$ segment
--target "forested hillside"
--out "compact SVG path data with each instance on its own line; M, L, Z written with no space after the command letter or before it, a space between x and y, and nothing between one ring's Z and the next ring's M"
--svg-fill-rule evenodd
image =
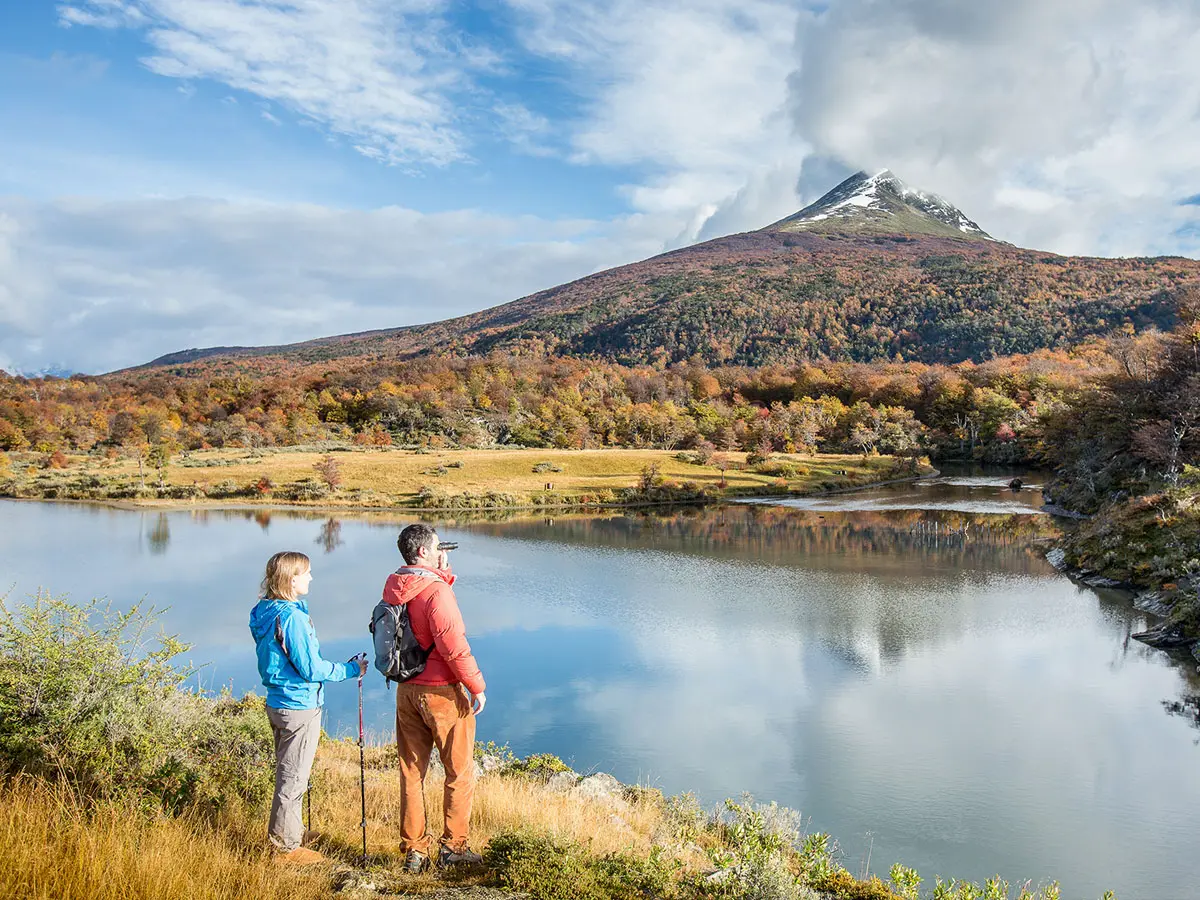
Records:
M1115 259L1063 257L998 243L922 236L864 236L766 231L730 236L601 273L463 318L396 330L328 338L280 348L244 348L171 354L154 362L178 374L205 371L237 372L246 356L278 356L289 361L310 362L357 356L376 361L406 359L429 351L480 355L494 351L577 356L634 365L698 360L710 365L797 364L807 360L956 362L1068 347L1122 328L1173 327L1176 295L1184 286L1200 284L1200 262L1183 258Z
M214 447L261 447L343 440L369 446L482 447L513 445L577 448L612 446L675 449L705 448L750 450L911 453L1013 460L1039 453L1039 417L1088 383L1118 368L1115 345L1096 341L1069 353L1046 351L979 364L934 367L921 363L812 363L795 366L709 367L698 361L657 367L499 353L464 359L448 353L395 364L346 359L279 369L279 361L266 358L241 359L241 373L182 377L157 369L96 378L32 379L0 377L0 450L40 454L35 464L53 466L56 451L137 455ZM1160 339L1154 334L1116 339L1122 353L1150 353Z

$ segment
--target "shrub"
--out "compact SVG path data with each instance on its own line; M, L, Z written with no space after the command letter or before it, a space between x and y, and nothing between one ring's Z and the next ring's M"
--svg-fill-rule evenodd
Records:
M715 445L706 440L700 440L695 446L693 453L693 458L696 464L701 465L708 465L711 461L716 451Z
M203 490L199 485L193 484L187 485L175 485L157 488L157 494L160 498L184 500L192 500L204 498L205 494Z
M312 466L319 477L331 491L336 490L343 480L340 464L332 455L327 455Z
M523 759L513 759L504 766L503 772L531 775L546 778L557 773L571 771L570 767L557 756L547 753L533 754Z
M270 795L274 752L261 698L250 695L238 701L225 694L216 699L182 689L190 671L174 668L169 661L188 646L161 632L150 638L156 622L156 611L139 605L123 613L95 600L77 607L65 598L39 594L30 603L13 611L0 599L0 769L64 780L90 796L129 796L152 799L173 812L194 804L218 809L234 796L257 801Z
M801 468L790 462L770 460L756 465L753 470L759 474L792 480L802 474L806 474L807 470L801 473Z
M544 461L536 464L532 467L532 473L560 473L564 470L562 467L554 463Z
M307 478L286 484L275 492L275 496L286 501L315 501L323 499L329 495L330 491L327 485L313 478Z
M639 492L643 495L651 495L654 489L662 484L663 480L657 463L651 463L643 468L639 476L638 487Z
M232 480L224 480L214 484L207 488L205 492L208 497L218 499L248 496L252 490Z
M656 849L645 859L626 854L613 854L603 857L590 857L578 844L559 840L542 833L509 831L493 836L485 852L484 862L501 885L515 891L525 892L536 900L643 900L648 897L665 898L677 896L675 877L677 868Z

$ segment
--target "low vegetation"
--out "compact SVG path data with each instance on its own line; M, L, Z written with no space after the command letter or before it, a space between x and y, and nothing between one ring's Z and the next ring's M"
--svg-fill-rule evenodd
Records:
M345 450L329 454L303 450L196 451L188 454L156 478L146 482L134 462L90 457L70 458L67 469L45 469L26 464L27 454L9 454L19 467L6 479L0 476L0 495L29 498L190 502L204 500L370 507L394 506L446 510L528 507L631 506L675 502L705 502L726 497L769 494L801 494L848 488L917 474L917 460L882 456L774 454L749 466L746 453L710 454L707 463L659 450L554 451L540 450L479 450L433 453L396 450Z
M484 866L447 877L402 875L395 845L399 778L390 746L367 749L368 861L361 868L358 745L322 738L314 779L313 819L333 865L296 873L274 865L265 846L265 792L271 773L270 739L260 699L203 696L187 690L168 662L182 644L154 634L154 614L141 609L121 616L95 604L75 608L66 599L41 596L0 616L0 672L4 709L0 764L0 895L64 900L202 898L371 896L381 892L450 895L483 886L522 892L536 900L799 900L816 897L867 900L1058 898L1057 886L1011 889L998 879L983 885L940 881L923 895L917 873L896 865L886 880L856 877L841 866L835 843L826 835L805 833L795 812L743 798L707 813L688 795L668 799L654 789L616 786L605 794L589 794L555 785L568 767L548 754L521 760L482 746L489 765L478 786L473 823L476 844L485 847ZM435 829L441 814L441 784L436 772L428 783L426 801ZM40 678L48 687L42 696L29 688Z

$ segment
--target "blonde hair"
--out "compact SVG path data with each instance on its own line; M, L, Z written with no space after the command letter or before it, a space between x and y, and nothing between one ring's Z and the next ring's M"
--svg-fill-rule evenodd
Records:
M260 598L272 600L277 599L294 601L296 597L292 585L293 578L310 570L310 560L305 554L293 551L283 551L275 554L268 560L260 589Z

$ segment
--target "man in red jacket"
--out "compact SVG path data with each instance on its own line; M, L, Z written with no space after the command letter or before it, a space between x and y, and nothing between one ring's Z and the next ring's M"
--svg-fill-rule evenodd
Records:
M475 778L474 767L475 718L486 704L485 683L466 638L463 620L451 586L456 579L449 569L447 554L438 549L439 537L431 526L419 523L408 526L400 533L397 543L406 565L386 579L382 601L395 605L407 604L412 631L421 646L431 649L424 671L397 686L396 708L397 738L401 777L401 849L406 853L405 870L416 874L428 865L432 841L427 829L422 786L434 746L445 768L444 800L445 822L437 861L441 866L480 862L482 858L467 847Z

